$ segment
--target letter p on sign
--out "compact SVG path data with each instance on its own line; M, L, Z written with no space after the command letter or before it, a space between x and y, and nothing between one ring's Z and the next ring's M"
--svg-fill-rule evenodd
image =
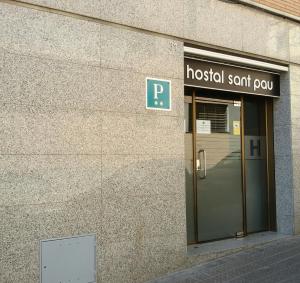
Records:
M171 109L171 81L151 78L146 78L146 109L161 110L170 111Z

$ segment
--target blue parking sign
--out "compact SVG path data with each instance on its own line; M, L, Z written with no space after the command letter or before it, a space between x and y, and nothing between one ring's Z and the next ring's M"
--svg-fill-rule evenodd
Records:
M171 109L171 81L167 80L158 79L150 78L146 78L146 108L148 109L161 110L170 111Z

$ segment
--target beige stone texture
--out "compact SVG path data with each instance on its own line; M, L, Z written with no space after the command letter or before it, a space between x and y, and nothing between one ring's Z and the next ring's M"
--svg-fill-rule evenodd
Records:
M170 34L178 36L183 36L183 24L184 20L183 9L184 2L181 0L141 0L122 1L116 0L100 0L101 6L100 16L102 19L127 25L147 29L166 34Z
M130 114L118 113L107 113L103 116L102 137L102 154L152 154L156 155L165 154L172 154L174 155L183 154L184 150L184 144L182 132L183 130L183 117L178 117Z
M38 11L33 9L16 6L14 5L1 3L0 16L0 34L1 36L0 47L11 52L30 56L41 57L56 60L60 60L79 63L89 65L100 65L100 28L99 24L87 21L66 17L52 13Z
M176 40L116 28L37 10L0 3L0 33L6 35L0 45L0 139L0 217L1 221L0 266L0 282L39 282L39 240L94 233L97 237L97 277L99 282L139 282L141 278L146 280L169 270L174 270L185 258L186 243L183 147L183 44ZM172 83L172 110L168 112L145 110L145 81L146 77L170 79Z
M78 111L65 110L46 108L41 108L37 109L29 106L17 106L10 104L0 104L0 132L2 136L0 143L0 154L101 154L102 135L101 137L102 116L102 112Z
M89 234L93 232L101 236L101 226L99 220L99 215L101 215L101 196L98 192L91 194L85 194L70 201L63 202L47 203L39 205L29 205L31 204L16 206L0 206L1 227L0 236L1 240L0 251L0 282L38 282L39 276L39 250L40 240L81 234Z
M157 155L125 155L103 155L102 159L103 163L102 170L102 186L103 194L108 198L117 196L120 197L126 195L130 197L132 196L147 197L171 194L175 194L179 195L185 193L180 189L184 184L184 164L183 155L165 155L161 154Z
M272 15L246 6L227 3L218 0L198 1L194 0L174 1L165 1L159 0L151 1L147 0L139 1L134 0L126 1L112 0L114 1L100 0L78 1L74 2L70 1L44 0L26 0L25 2L39 5L90 17L135 28L143 29L175 36L185 40L187 39L217 46L225 47L271 58L299 63L299 26L295 23L289 21L282 17Z
M103 110L103 102L101 90L101 68L96 66L92 66L45 58L41 58L33 56L21 55L0 49L5 55L3 61L5 72L0 73L1 84L0 93L0 102L6 103L33 106L34 107L47 107L69 109L84 109Z
M293 62L300 63L300 28L299 24L295 23L290 23L289 28L289 37L290 55L290 61Z
M210 1L184 0L184 38L215 45L220 46L241 50L243 46L243 24L242 26L243 20L240 14L242 10L240 7L219 1Z
M104 271L101 278L103 282L145 282L150 279L152 279L166 273L170 272L183 265L186 260L183 255L186 253L185 238L180 234L172 234L167 239L164 237L151 237L145 238L143 242L137 243L130 241L119 241L106 245L105 254L105 258L103 263Z
M71 201L99 191L101 188L101 156L97 155L18 155L0 155L0 176L1 180L0 187L0 206L5 206L9 207L21 205L40 205L48 203L65 202Z
M65 11L72 12L77 14L84 15L111 22L134 27L140 28L171 35L182 36L183 34L183 21L184 23L183 8L184 2L181 0L132 0L128 1L112 0L102 0L74 1L64 0L60 1L54 0L26 0L25 2L39 5Z
M185 185L184 180L183 87L183 41L188 40L201 44L209 44L268 58L292 61L290 73L281 77L281 98L275 102L275 142L278 230L283 233L300 233L300 205L298 157L300 138L298 124L300 104L299 34L297 25L280 18L238 5L233 5L216 0L136 1L99 0L79 1L30 0L26 2L102 19L101 23L72 15L60 14L0 2L0 240L0 282L10 283L21 282L35 283L39 281L39 240L75 235L97 233L97 278L99 282L142 282L196 261L186 257ZM145 77L168 79L172 81L172 110L168 112L145 110ZM201 254L198 261L202 261L226 254L224 253Z
M294 199L293 207L294 209L294 217L295 233L298 234L300 233L300 203L299 198L300 186L299 188L300 182L299 160L300 146L300 127L298 122L300 117L299 113L300 107L300 81L299 77L300 71L300 66L294 65L290 66L291 89L292 111L292 136L293 142L292 146L293 152L293 171Z
M132 72L137 72L149 75L170 78L176 78L183 79L183 56L182 51L183 47L183 43L178 41L156 36L150 35L135 31L131 31L110 26L102 25L101 32L101 66L105 68L110 68L122 70L126 70Z
M243 9L240 15L243 21L243 51L268 57L289 61L289 27L287 22L282 18L270 15L266 16L264 12L251 9Z

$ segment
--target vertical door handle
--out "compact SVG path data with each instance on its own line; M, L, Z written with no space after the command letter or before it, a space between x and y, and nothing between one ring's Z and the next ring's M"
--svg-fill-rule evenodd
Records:
M200 149L198 152L198 156L196 169L199 173L199 178L201 179L205 179L206 177L207 172L206 171L206 151L204 149Z

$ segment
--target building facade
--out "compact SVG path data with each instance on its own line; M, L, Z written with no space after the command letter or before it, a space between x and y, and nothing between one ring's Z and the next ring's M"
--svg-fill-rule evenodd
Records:
M77 260L87 249L67 249L66 245L91 246L89 242L61 242L55 247L49 244L80 236L91 235L95 241L94 282L144 282L166 273L225 254L211 251L191 257L188 253L188 245L228 238L242 237L262 230L291 235L300 233L300 171L299 160L300 128L298 124L300 104L300 11L290 14L292 5L280 10L279 0L268 8L266 1L221 1L217 0L131 1L100 0L78 1L31 0L18 1L0 0L0 103L1 107L0 178L0 282L89 282L81 278L53 278L59 267ZM160 99L167 88L166 100Z

